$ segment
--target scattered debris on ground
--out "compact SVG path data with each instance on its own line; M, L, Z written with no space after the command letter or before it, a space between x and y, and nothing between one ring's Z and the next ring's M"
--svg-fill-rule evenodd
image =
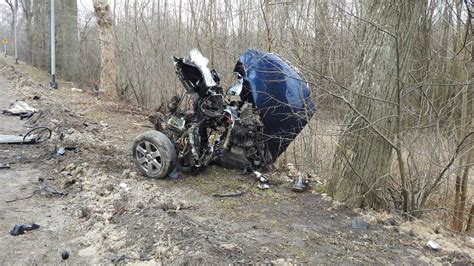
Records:
M70 91L75 92L81 92L79 93L85 92L81 89L77 88L74 87L70 89L72 90Z
M33 114L38 112L38 109L32 107L27 103L23 101L18 101L18 100L13 103L12 103L8 109L4 109L1 113L12 115L16 115L21 117L21 119L28 118L32 116L33 116Z
M260 190L252 183L260 180L255 177L243 176L238 172L211 166L196 175L179 175L177 179L154 180L143 177L132 164L130 144L135 136L145 130L141 125L147 121L149 111L133 106L104 102L87 93L71 93L70 88L48 91L42 83L32 79L26 70L43 79L45 85L50 78L44 73L26 66L0 65L2 77L11 77L12 88L23 100L36 95L35 107L41 110L24 124L29 127L46 126L53 132L49 141L31 145L5 145L0 154L0 160L14 165L13 169L2 171L2 181L9 177L15 190L8 186L1 187L2 201L10 200L0 212L0 223L7 228L19 221L36 221L43 228L25 237L0 237L0 261L24 264L56 264L62 259L73 264L143 263L154 264L273 264L277 265L331 263L365 264L472 263L473 248L467 238L456 245L457 238L441 229L437 235L432 227L417 220L406 222L397 215L366 210L352 210L315 188L323 185L321 176L310 176L311 188L304 193L292 192L293 178L303 173L288 173L283 169L269 173L271 189ZM18 245L36 247L36 257L19 256ZM361 219L368 230L356 230L351 227L353 219ZM425 247L429 240L435 241L442 248L436 252ZM52 160L51 151L56 151L62 146L67 154ZM212 197L216 191L223 194L245 192L237 197ZM80 153L68 157L66 147L80 147Z
M357 217L353 219L351 224L353 229L367 230L370 226L370 225L367 221L360 217Z
M12 236L16 236L20 235L25 234L25 232L33 230L40 228L41 227L37 224L33 223L29 224L16 224L10 232L10 233Z
M76 147L71 147L67 146L69 147L60 147L56 149L53 153L52 158L58 158L64 155L66 152L67 151L71 152L76 153L80 152L80 148Z
M438 250L442 248L443 251L458 254L468 253L474 254L472 249L473 248L469 247L468 240L462 236L456 235L449 231L441 229L441 227L436 225L432 226L421 220L416 220L412 221L407 221L400 224L400 230L419 239L424 242L426 246L433 250Z
M441 246L439 244L432 240L429 240L426 245L426 246L432 250L437 251L441 249Z
M28 130L25 134L15 135L6 135L0 134L0 144L33 144L42 142L49 139L51 137L52 133L52 132L49 128L45 127L35 127L35 128Z
M29 199L38 194L45 194L53 196L67 196L69 192L62 191L57 189L52 186L47 184L46 180L42 179L40 179L41 182L38 189L34 190L33 193L25 197L18 198L10 200L5 201L5 203L10 203L18 201L23 200Z
M61 257L63 260L67 260L69 258L70 254L67 250L63 250L61 253Z

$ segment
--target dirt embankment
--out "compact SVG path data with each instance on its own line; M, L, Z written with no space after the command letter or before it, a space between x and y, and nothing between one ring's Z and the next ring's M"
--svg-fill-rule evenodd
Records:
M47 142L36 145L0 146L2 160L10 160L12 168L0 171L4 183L16 182L15 187L3 186L0 191L2 201L0 251L0 262L59 263L61 251L68 250L70 254L68 261L75 263L116 263L129 262L160 263L289 263L411 263L472 262L468 240L452 246L453 239L447 237L449 233L410 225L389 215L363 212L358 214L325 196L312 191L300 194L293 193L282 172L271 173L271 189L263 192L253 188L242 197L222 199L214 198L210 194L248 187L252 177L242 176L237 172L211 167L197 176L184 175L175 180L149 180L136 173L131 160L131 143L136 135L146 130L147 119L144 110L128 105L105 102L86 92L71 91L72 84L60 82L60 90L50 91L45 85L48 79L45 73L26 65L14 66L7 60L2 60L0 66L2 78L16 98L25 100L41 110L26 122L26 126L47 126L53 130L53 137ZM43 191L28 199L4 203L10 197L19 198L30 195L45 180L51 187L67 192L67 196L53 196ZM42 228L17 237L7 235L13 223L38 222ZM367 230L351 229L352 218L362 215L372 224ZM433 251L424 247L429 237L440 241L443 237L442 251ZM51 156L57 147L78 147L80 152L68 152L56 159ZM6 193L14 188L16 193Z

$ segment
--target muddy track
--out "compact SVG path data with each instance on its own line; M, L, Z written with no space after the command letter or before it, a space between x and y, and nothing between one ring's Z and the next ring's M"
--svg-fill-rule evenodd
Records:
M2 211L0 215L0 263L59 263L61 250L68 250L71 255L68 261L75 263L121 263L143 261L154 263L271 263L365 263L380 263L461 262L467 263L472 259L463 252L431 251L424 247L426 242L414 232L409 232L381 217L372 220L369 230L355 230L350 227L352 219L360 215L316 192L292 193L283 173L271 173L272 190L262 191L252 188L242 197L221 199L212 197L213 193L246 188L250 183L250 177L242 176L237 172L211 167L196 176L183 175L175 180L149 180L136 173L131 160L131 144L135 135L150 129L142 126L147 124L146 110L124 104L109 103L96 98L90 92L70 92L71 84L60 81L61 90L49 91L46 87L48 76L41 71L25 65L12 67L8 58L1 61L0 93L8 92L10 97L1 99L2 107L14 98L27 100L42 111L26 122L25 126L46 125L54 131L52 139L46 143L24 146L0 146L1 160L14 161L11 169L0 170L1 182L7 185L0 188ZM41 193L31 198L10 203L3 203L9 199L27 195L36 189L44 178L52 186L69 194L62 197ZM16 238L7 233L13 223L36 221L43 227ZM59 146L80 147L80 152L67 152L64 156L54 159L50 157L53 152ZM18 118L9 118L12 125L17 125ZM39 96L40 100L32 100L32 96ZM21 125L13 130L25 128Z

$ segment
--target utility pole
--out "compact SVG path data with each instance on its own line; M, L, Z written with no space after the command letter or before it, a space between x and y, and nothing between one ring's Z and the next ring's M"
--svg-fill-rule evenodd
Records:
M18 5L18 0L15 0L14 7L13 22L14 20L14 50L15 64L18 64L18 59L17 42L17 23Z
M50 21L51 25L51 45L50 43L51 49L51 76L50 89L58 89L58 85L56 81L56 68L55 47L55 0L51 0L51 17Z

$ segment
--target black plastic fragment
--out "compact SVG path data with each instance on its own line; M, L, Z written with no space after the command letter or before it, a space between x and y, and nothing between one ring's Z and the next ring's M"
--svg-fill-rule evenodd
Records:
M67 260L69 258L70 254L67 250L63 250L61 253L61 256L63 260Z
M35 230L41 227L37 224L33 223L31 224L16 224L10 232L10 233L12 236L16 236L24 234L27 231Z

